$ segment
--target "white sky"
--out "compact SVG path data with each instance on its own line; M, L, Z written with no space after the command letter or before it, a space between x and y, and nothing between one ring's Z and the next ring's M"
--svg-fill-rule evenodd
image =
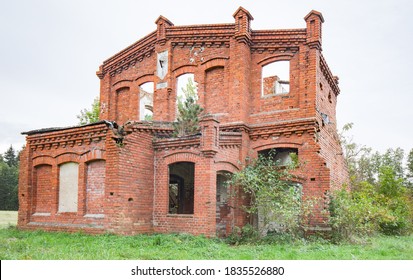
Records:
M78 122L76 115L84 108L88 108L99 93L99 78L94 74L103 61L156 29L155 21L161 14L177 25L184 25L214 23L234 23L232 15L240 5L246 8L254 16L251 29L305 28L304 16L313 9L322 12L325 20L323 27L323 53L334 75L339 76L341 92L338 102L338 117L339 127L348 122L355 123L352 133L356 142L370 146L381 152L390 147L400 147L407 151L413 148L413 30L413 0L348 0L344 1L272 0L239 1L225 0L192 1L188 0L161 1L103 0L0 0L0 153L4 152L11 144L19 150L24 143L24 138L19 132L42 128L74 125Z

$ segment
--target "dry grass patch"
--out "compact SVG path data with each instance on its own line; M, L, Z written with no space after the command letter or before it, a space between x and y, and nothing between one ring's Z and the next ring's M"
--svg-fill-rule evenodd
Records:
M0 211L0 228L6 228L10 226L14 226L17 225L17 218L18 212L16 211Z

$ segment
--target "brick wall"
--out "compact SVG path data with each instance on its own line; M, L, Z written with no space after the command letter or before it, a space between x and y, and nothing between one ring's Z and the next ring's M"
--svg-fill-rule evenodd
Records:
M62 230L71 231L84 230L92 232L103 232L102 217L87 217L87 164L95 160L105 161L105 143L107 128L103 123L75 128L61 129L50 129L28 132L26 149L21 153L21 167L19 183L19 214L18 227L25 229L35 229L40 228L48 230ZM77 212L59 212L59 183L60 165L71 162L78 164L78 200ZM101 174L95 177L105 177L105 169L100 169ZM100 187L104 190L104 185L100 185Z

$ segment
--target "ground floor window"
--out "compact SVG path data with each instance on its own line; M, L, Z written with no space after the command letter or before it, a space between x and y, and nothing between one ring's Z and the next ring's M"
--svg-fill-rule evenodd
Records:
M59 212L77 212L78 208L78 172L79 164L74 162L68 162L60 165L59 176Z
M258 152L259 155L267 158L271 158L277 165L284 166L291 164L292 160L291 154L292 154L298 155L298 149L296 148L271 148L273 149L269 149L263 150Z

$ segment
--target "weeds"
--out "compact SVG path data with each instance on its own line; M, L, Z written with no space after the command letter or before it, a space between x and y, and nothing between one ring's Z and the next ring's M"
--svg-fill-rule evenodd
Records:
M286 234L271 234L253 243L255 233L250 232L248 228L244 229L244 240L239 241L237 246L234 242L225 242L224 240L186 234L162 234L127 236L119 236L111 234L97 235L89 235L81 233L53 233L38 231L21 231L13 228L0 229L0 259L5 260L10 259L21 260L25 259L42 260L50 259L55 260L118 260L127 259L140 260L233 260L250 259L265 260L275 259L302 260L311 259L315 260L328 259L409 259L413 259L413 236L392 237L386 236L380 236L368 239L363 245L356 245L343 242L339 244L333 244L317 237L312 240L298 239Z

